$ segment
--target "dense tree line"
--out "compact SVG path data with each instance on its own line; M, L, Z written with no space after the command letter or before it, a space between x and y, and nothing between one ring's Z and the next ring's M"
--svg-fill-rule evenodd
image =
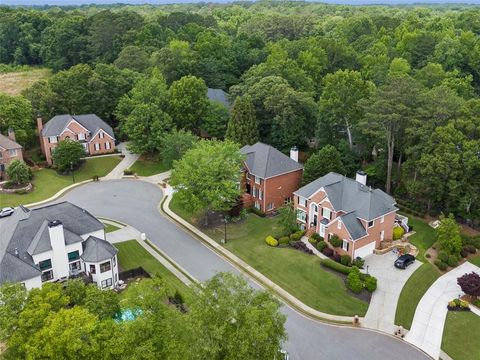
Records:
M474 7L460 6L416 7L355 7L289 2L261 2L224 5L177 5L173 6L52 8L41 10L0 8L0 63L48 66L57 72L49 81L37 84L23 95L31 102L33 115L40 111L46 117L61 112L96 112L140 145L139 151L155 151L161 148L165 134L175 129L221 138L226 137L241 144L259 139L284 151L295 145L312 155L326 146L334 146L338 154L328 147L322 154L332 154L341 160L335 167L350 175L362 165L372 185L384 187L387 191L425 211L453 213L462 219L479 220L480 168L479 130L480 97L480 10ZM228 92L233 106L229 114L225 108L208 102L205 91L207 87L220 88ZM5 100L0 97L0 127L5 127L1 114ZM321 154L311 158L320 165ZM310 165L312 175L321 173ZM33 134L26 129L25 138Z

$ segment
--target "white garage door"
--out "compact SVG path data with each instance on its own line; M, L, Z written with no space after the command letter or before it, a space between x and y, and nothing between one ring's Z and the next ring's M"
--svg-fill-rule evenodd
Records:
M375 242L373 242L366 245L355 250L354 256L355 258L358 257L364 258L367 256L372 254L374 249L375 249Z

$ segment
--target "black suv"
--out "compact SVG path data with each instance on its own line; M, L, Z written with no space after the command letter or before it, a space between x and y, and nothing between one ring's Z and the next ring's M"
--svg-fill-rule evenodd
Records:
M405 255L402 255L395 260L394 266L400 269L406 269L409 265L414 263L415 262L415 258L413 255L407 254L403 254Z

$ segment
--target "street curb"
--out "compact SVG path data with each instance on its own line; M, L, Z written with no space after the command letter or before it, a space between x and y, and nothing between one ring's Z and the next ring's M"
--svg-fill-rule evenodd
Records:
M59 190L58 192L51 197L47 199L33 203L27 204L22 206L28 207L32 207L37 206L56 200L70 190L93 181L92 179L88 179L81 182L75 183Z

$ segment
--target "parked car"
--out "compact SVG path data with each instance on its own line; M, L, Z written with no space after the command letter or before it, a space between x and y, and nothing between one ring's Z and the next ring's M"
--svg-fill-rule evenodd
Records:
M394 266L400 269L406 269L407 267L415 262L415 257L412 255L408 254L404 254L397 258L394 263Z
M0 210L0 218L6 217L12 215L14 213L14 209L11 207L5 207Z

